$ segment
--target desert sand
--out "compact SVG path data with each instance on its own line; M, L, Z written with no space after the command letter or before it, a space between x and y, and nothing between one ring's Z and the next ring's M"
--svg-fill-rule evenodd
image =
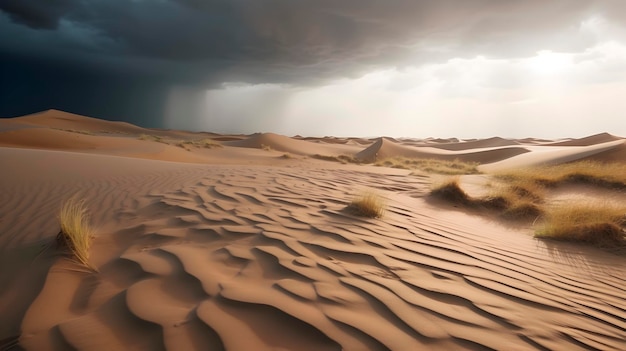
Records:
M233 135L156 130L53 110L0 121L0 340L1 349L50 350L620 350L626 350L626 258L589 246L536 240L530 228L510 225L448 206L441 206L427 199L433 177L399 169L325 161L314 157L347 155L365 161L395 156L453 159L480 162L482 172L541 164L555 164L581 159L626 162L626 139L608 134L556 141L534 139L512 140L495 137L484 140L290 137L275 134ZM59 254L53 242L60 229L57 216L63 201L75 196L85 200L95 232L90 254L95 273ZM346 205L363 189L373 189L385 197L388 206L382 219L362 218L345 211ZM160 141L208 139L221 143L222 147L201 147Z

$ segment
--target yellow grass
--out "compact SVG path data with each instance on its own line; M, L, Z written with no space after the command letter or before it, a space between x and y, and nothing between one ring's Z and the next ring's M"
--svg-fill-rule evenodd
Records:
M509 220L536 220L543 217L543 224L535 228L535 237L580 242L605 247L626 244L624 229L626 225L626 203L593 202L575 203L560 203L549 206L546 202L546 187L554 186L564 183L579 183L615 189L626 189L626 164L606 164L585 161L570 164L536 167L504 172L495 175L503 182L488 196L480 198L471 198L460 187L457 178L450 179L443 183L434 187L431 193L433 197L443 199L454 204L485 208L495 211L503 218Z
M220 148L224 146L222 144L214 140L207 138L200 139L182 140L177 139L165 138L155 135L142 134L137 137L141 140L149 141L153 141L177 146L189 151L191 150L191 147L200 148L206 148L210 149L215 148Z
M452 177L438 184L434 185L431 191L431 195L436 198L437 198L456 204L468 205L473 204L473 201L467 193L460 188L458 177Z
M204 139L197 139L182 141L179 143L183 145L183 149L185 144L186 145L192 146L200 148L206 148L210 149L215 148L219 148L224 147L220 143L211 139L206 138Z
M346 155L333 156L316 154L310 157L312 157L312 158L329 161L338 162L342 163L343 164L351 163L360 164L361 162L352 156Z
M589 161L581 161L577 162L550 166L541 166L510 170L496 173L495 177L508 181L519 181L532 182L547 186L553 186L563 183L583 183L612 188L626 188L626 164L622 163L604 163Z
M482 208L497 211L501 217L511 220L523 220L537 217L542 214L542 209L536 202L529 199L516 193L517 189L513 187L503 188L488 196L480 198L474 198L470 196L460 187L458 177L452 177L439 184L435 185L431 191L431 196L453 204L476 208ZM522 193L527 196L526 192Z
M607 203L588 203L561 204L550 209L547 214L545 223L536 232L535 236L541 238L546 238L558 240L573 241L593 244L599 246L613 246L618 243L624 241L624 227L626 223L626 206Z
M448 175L476 174L480 173L477 168L479 164L475 162L464 162L457 159L452 161L448 160L429 159L425 159L401 157L391 157L375 162L375 166L379 166L413 170L421 170L425 172Z
M373 218L380 218L384 214L384 210L386 206L384 199L378 194L372 191L367 191L357 197L348 205L347 209L356 215Z
M56 238L57 243L60 247L64 247L68 249L76 261L87 267L92 267L89 263L89 250L91 243L92 229L89 224L89 217L83 201L79 201L73 198L63 204L59 214L59 218L61 229Z

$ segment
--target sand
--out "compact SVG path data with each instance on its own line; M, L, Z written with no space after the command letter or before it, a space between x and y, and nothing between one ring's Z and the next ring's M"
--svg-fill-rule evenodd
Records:
M514 227L450 207L442 207L426 200L432 179L406 170L324 161L311 157L349 155L369 161L392 156L412 156L479 161L484 170L586 159L605 161L626 160L624 139L607 134L556 142L535 139L513 140L498 138L469 141L290 137L267 133L247 136L153 130L53 110L29 116L0 121L0 280L0 345L7 349L48 350L538 350L626 350L626 259L596 248L535 240L529 227ZM90 259L97 272L89 271L61 255L52 243L59 230L57 214L62 202L75 195L85 200L95 232ZM344 208L363 189L374 189L385 197L388 207L381 219L356 218ZM143 134L183 140L211 138L224 144L217 148L183 147L138 137ZM485 180L477 175L475 185Z

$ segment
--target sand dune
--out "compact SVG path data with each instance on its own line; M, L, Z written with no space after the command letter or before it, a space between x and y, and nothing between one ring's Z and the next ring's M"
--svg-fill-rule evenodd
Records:
M550 146L528 147L532 152L509 158L498 162L483 165L479 166L482 171L492 171L520 167L526 167L547 164L557 164L586 159L591 159L600 161L615 160L626 162L626 158L619 158L623 155L624 145L626 141L622 139L589 146Z
M430 147L416 147L403 145L381 138L367 148L356 154L356 158L370 162L391 157L426 158L449 160L457 159L467 162L490 163L506 159L529 151L522 147L495 147L479 149L472 149L461 151L456 151L442 150Z
M601 133L598 134L582 138L568 140L551 143L547 143L546 145L559 146L590 146L592 145L606 143L618 140L623 140L623 138L612 135L608 133Z
M272 133L259 133L243 140L231 141L227 141L222 144L235 147L255 148L259 149L263 148L300 155L330 155L335 156L343 154L352 154L361 149L359 146L349 145L343 145L347 143L338 143L334 140L330 138L325 138L317 141L325 140L323 143L317 143L305 140L300 140Z
M184 149L127 136L86 135L46 128L46 118L40 119L37 127L12 129L21 137L0 134L0 163L12 171L0 173L0 331L1 345L28 350L421 350L624 350L626 335L624 288L626 263L623 258L592 248L534 240L526 228L513 229L457 210L438 207L424 200L432 181L426 176L408 175L408 171L352 165L301 158L279 158L284 151L299 155L334 152L365 156L433 156L478 159L497 165L511 159L510 164L522 164L532 158L562 162L573 158L623 154L623 139L585 146L496 145L487 141L478 148L452 150L404 145L402 140L379 139L371 145L299 140L272 134L260 134L225 143L224 149ZM90 273L56 252L52 243L59 230L56 215L62 201L76 194L85 200L96 230L90 260L99 271ZM371 187L387 198L388 208L382 219L357 218L344 210L354 195ZM144 156L151 144L206 162L172 162L165 152ZM261 151L261 143L278 151Z

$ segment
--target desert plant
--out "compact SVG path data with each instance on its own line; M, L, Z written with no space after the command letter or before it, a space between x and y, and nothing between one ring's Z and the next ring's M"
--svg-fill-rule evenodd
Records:
M562 183L581 183L594 185L611 188L626 188L626 164L620 163L604 163L588 161L581 161L557 165L531 167L519 169L513 169L496 173L495 177L507 181L515 181L532 182L546 186L555 186Z
M95 135L95 133L93 131L85 130L67 129L61 128L53 128L55 129L63 131L75 133L87 135Z
M92 229L89 224L89 219L87 211L83 201L71 198L62 205L59 215L59 220L61 229L56 238L57 246L68 250L76 261L87 267L92 268L89 262L89 249L91 244L92 234Z
M222 148L223 146L222 144L212 139L206 138L204 139L194 140L192 141L194 146L211 149L214 148Z
M461 188L459 184L459 180L457 177L453 177L446 180L440 183L435 185L431 191L431 196L456 204L469 205L473 204L473 201L467 193L463 190Z
M162 138L160 136L144 134L140 134L142 135L139 135L138 139L146 141L148 141L163 142Z
M562 204L551 208L546 215L545 223L536 230L535 236L539 238L545 238L558 240L582 242L599 246L612 246L624 241L624 232L623 228L626 223L626 206L607 203L598 203L588 202L583 204L579 203L567 204Z
M339 162L343 164L353 163L358 164L362 163L361 162L352 156L346 155L342 155L336 156L324 155L316 154L310 157L314 158L327 161Z
M356 215L373 218L380 218L384 214L384 210L386 206L384 199L378 193L371 191L366 191L361 194L354 199L347 207L348 210Z
M464 162L457 159L453 160L425 159L421 158L393 157L380 160L374 164L378 166L414 170L420 170L429 173L452 175L475 174L480 173L477 168L479 164L475 162Z

